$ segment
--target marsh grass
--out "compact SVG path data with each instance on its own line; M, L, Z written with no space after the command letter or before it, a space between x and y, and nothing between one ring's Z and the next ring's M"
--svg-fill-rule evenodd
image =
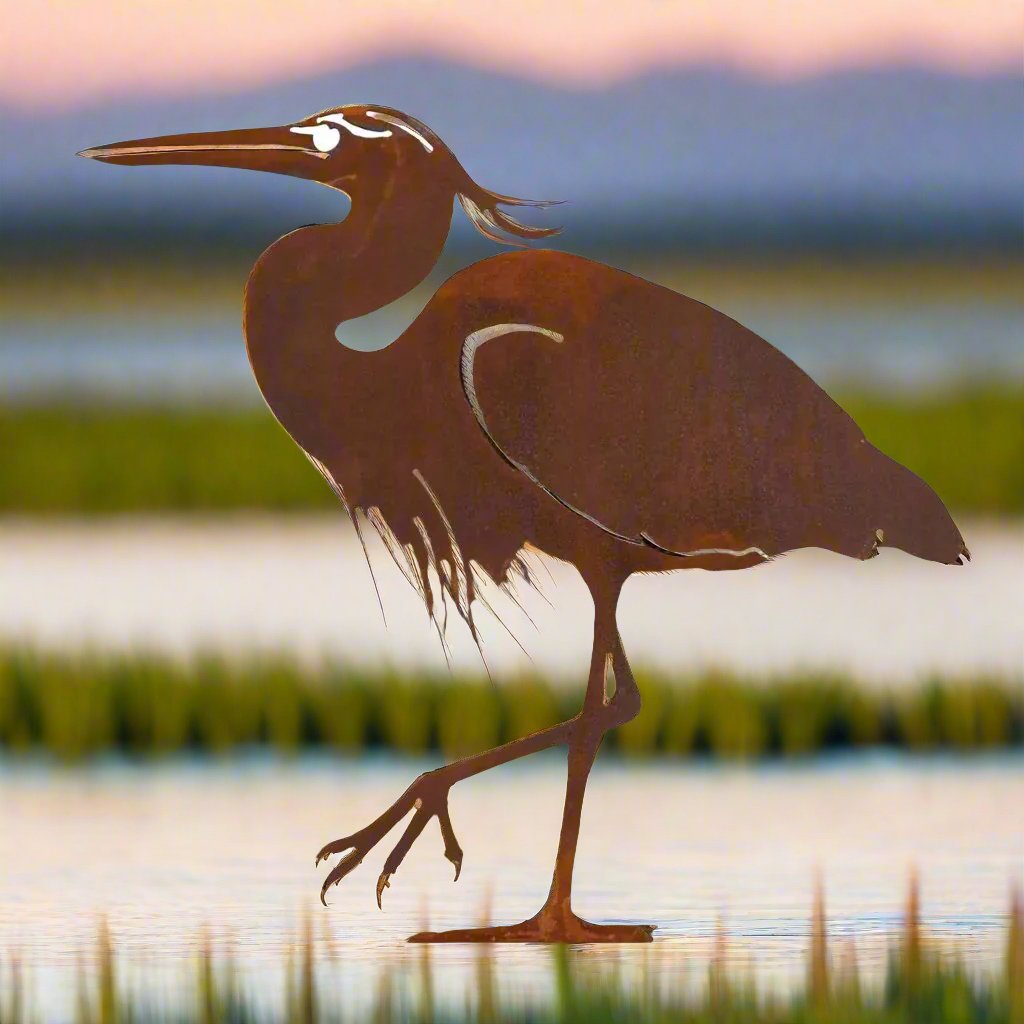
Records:
M344 951L330 942L317 942L308 916L279 969L284 975L283 997L276 1006L256 998L244 985L230 946L219 951L204 932L194 971L178 989L173 1008L139 982L129 987L121 977L116 950L105 923L100 924L89 977L79 968L74 1004L76 1024L322 1024L347 1021L386 1024L712 1024L1020 1024L1024 1019L1024 909L1018 892L1011 899L1003 966L988 972L971 971L958 956L929 941L921 921L917 877L911 879L901 933L893 939L881 984L862 985L852 939L838 957L832 954L822 886L816 886L809 933L805 986L786 995L758 988L749 974L730 963L727 934L720 926L706 968L704 985L694 985L693 955L679 947L676 964L661 956L656 976L647 957L642 959L638 979L625 977L619 962L605 960L596 970L571 947L551 947L547 999L527 999L502 984L499 972L502 949L484 945L474 951L472 981L461 1001L437 999L437 971L428 945L412 961L380 963L374 995L368 1006L357 1007L346 989ZM0 968L0 1019L6 1024L25 1024L39 1017L32 1012L31 979L14 957Z
M337 500L287 436L263 408L168 408L23 405L0 409L0 514L77 514L268 511L303 512L335 509ZM936 393L906 394L862 390L837 393L838 400L857 420L873 443L926 479L955 511L983 515L1019 515L1024 513L1024 385L977 384Z
M209 650L184 661L154 653L53 652L27 646L0 646L0 752L10 756L43 752L70 763L112 751L139 758L192 752L223 756L249 747L266 748L285 756L312 749L354 754L381 749L412 756L438 752L448 759L473 753L567 719L577 712L580 692L529 675L494 684L482 677L349 668L338 663L306 664L281 653L232 657ZM740 759L787 757L881 745L915 751L981 751L1024 746L1024 683L1018 679L933 677L913 686L870 688L842 675L810 672L758 679L718 671L683 677L640 670L638 680L644 699L644 714L608 736L607 745L627 757L696 755Z

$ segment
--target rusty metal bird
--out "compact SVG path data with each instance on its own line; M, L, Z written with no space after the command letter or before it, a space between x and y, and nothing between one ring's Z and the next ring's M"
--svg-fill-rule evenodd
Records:
M507 210L550 205L489 192L473 181L441 138L416 118L384 106L346 105L277 127L141 139L87 150L80 155L116 165L190 164L253 169L306 178L347 194L352 208L342 222L301 227L274 242L257 260L244 291L244 330L253 375L273 414L327 480L356 523L372 524L424 599L428 613L439 625L451 605L477 638L474 610L483 582L531 581L530 549L573 563L589 587L595 608L592 656L582 709L569 721L423 774L374 822L323 847L317 860L345 854L326 876L320 896L352 871L407 815L413 815L377 880L378 902L414 841L435 817L457 879L463 856L449 816L448 793L458 781L559 744L568 747L568 776L562 826L549 896L535 916L519 924L415 935L413 941L649 942L653 926L588 923L571 909L572 876L586 782L605 732L636 717L642 702L615 623L618 597L630 574L684 569L733 570L756 566L795 548L818 547L865 560L887 545L933 561L955 565L970 554L941 500L922 480L872 446L852 419L794 363L756 334L709 306L621 271L565 252L524 248L479 261L446 280L401 337L378 352L358 352L337 343L339 325L385 306L411 291L434 268L448 234L456 199L484 236L515 245L556 233L521 222Z

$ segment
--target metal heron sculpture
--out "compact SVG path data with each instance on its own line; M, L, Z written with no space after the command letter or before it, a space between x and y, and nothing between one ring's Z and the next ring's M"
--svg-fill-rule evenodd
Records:
M393 345L365 353L339 345L335 329L408 293L431 272L446 241L456 198L486 237L514 244L556 233L521 223L503 209L549 205L493 193L477 185L434 131L406 114L383 106L346 105L279 127L148 138L86 150L82 156L118 165L186 164L246 168L302 177L348 194L352 209L342 222L302 227L277 240L258 258L243 297L245 338L254 377L273 414L324 476L359 528L361 518L374 526L421 595L440 632L450 604L477 638L473 607L485 577L502 584L532 579L526 553L532 548L574 564L590 589L595 608L592 654L585 697L579 714L559 725L424 773L375 822L324 847L316 860L346 854L327 874L320 896L352 871L401 820L413 814L376 884L378 902L414 841L435 816L457 879L463 855L450 820L447 795L456 782L557 744L569 748L563 823L549 896L535 916L519 924L415 935L415 941L649 942L653 926L590 923L572 912L571 887L585 785L604 733L638 715L642 701L616 626L617 599L630 574L692 568L730 571L755 566L794 549L812 546L867 560L884 544L939 563L957 564L970 555L941 499L922 480L872 446L852 419L785 355L728 316L664 287L565 252L523 249L482 260L450 277Z

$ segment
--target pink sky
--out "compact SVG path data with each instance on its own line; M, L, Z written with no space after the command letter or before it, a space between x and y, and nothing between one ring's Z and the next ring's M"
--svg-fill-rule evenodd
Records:
M973 73L1018 66L1024 34L1024 4L1015 0L595 0L275 0L39 0L8 11L0 44L0 103L31 109L73 109L100 97L130 93L166 94L227 89L312 74L392 53L428 52L500 70L583 86L610 81L648 66L716 60L772 75L801 75L835 67L905 60Z

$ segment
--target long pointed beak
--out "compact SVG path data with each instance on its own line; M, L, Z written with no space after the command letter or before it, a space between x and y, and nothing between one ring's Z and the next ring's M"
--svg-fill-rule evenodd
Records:
M305 176L305 171L315 176L315 167L330 154L317 151L312 145L303 145L304 137L291 132L288 126L174 135L126 141L80 151L79 156L108 163L127 165L152 165L179 164L244 168Z

